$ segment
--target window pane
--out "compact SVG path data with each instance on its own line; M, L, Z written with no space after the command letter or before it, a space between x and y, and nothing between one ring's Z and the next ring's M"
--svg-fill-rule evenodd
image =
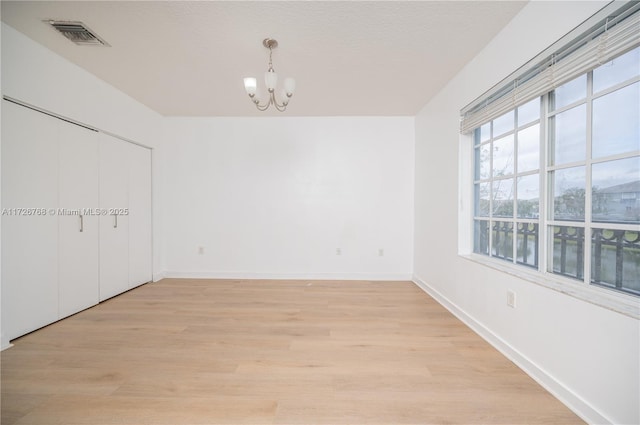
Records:
M552 145L551 151L553 155L551 159L551 164L554 165L584 160L586 151L586 105L581 105L550 118L550 133Z
M493 182L493 216L498 217L513 217L514 210L513 203L513 181L512 177L507 179L497 180Z
M512 260L513 256L513 223L509 222L493 222L492 229L492 256L507 260Z
M480 127L480 142L488 141L491 136L491 123L487 123Z
M489 220L474 220L474 252L485 255L489 255Z
M539 236L537 223L517 223L517 257L516 261L520 264L537 267L538 263L538 240Z
M619 83L623 82L640 74L640 46L631 51L593 70L593 92L595 93Z
M594 158L632 151L640 150L640 82L615 91L593 101L593 144L592 149Z
M514 111L511 111L497 118L493 122L493 137L495 137L505 133L514 129Z
M520 218L539 218L539 174L534 174L532 175L517 177L517 216Z
M518 173L539 169L540 137L540 125L537 124L528 128L518 132L518 150L517 155Z
M488 179L490 176L490 144L485 144L475 148L475 180L481 180Z
M555 110L580 100L586 98L586 86L587 78L585 74L555 89L551 94L551 110Z
M553 243L550 258L552 272L558 274L579 279L583 279L584 273L584 229L575 227L565 226L551 226L550 232L553 236Z
M487 123L482 126L474 130L474 142L476 145L488 140L489 140L490 136L490 123Z
M551 211L553 220L564 220L583 221L585 209L585 166L557 170L550 173L551 185L553 191L552 196L552 207Z
M537 98L519 107L518 108L518 127L522 126L536 120L540 118L540 98Z
M493 176L496 177L513 174L514 166L514 135L510 135L503 138L493 141Z
M640 232L634 231L599 229L592 229L591 251L592 263L591 282L639 295L640 295Z
M592 216L594 221L607 222L640 223L640 157L633 157L624 159L600 163L592 165Z
M489 217L490 201L490 183L485 183L475 184L475 215L480 216Z

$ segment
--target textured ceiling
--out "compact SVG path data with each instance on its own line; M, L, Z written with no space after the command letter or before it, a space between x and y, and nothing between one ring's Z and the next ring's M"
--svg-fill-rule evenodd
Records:
M376 115L414 115L456 73L483 48L526 3L509 1L285 1L158 1L11 2L2 0L1 13L3 21L165 116L251 116L280 114L276 112L261 113L257 111L244 92L242 76L259 76L259 87L263 85L262 76L267 67L268 51L261 44L264 37L276 38L280 45L273 53L274 66L281 79L288 75L297 79L297 89L286 115L303 116ZM111 47L76 46L43 23L44 19L81 20L109 43Z

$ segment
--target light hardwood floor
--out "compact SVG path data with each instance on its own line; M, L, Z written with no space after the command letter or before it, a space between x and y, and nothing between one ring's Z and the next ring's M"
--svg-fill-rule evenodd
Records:
M17 340L14 347L2 352L2 424L7 425L208 424L262 423L285 424L537 424L583 423L579 418L411 282L182 280L167 279L139 288Z

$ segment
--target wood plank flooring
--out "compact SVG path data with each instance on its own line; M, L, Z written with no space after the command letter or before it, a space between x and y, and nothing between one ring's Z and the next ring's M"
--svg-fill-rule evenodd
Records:
M14 341L15 346L2 352L2 425L241 424L564 424L583 423L579 418L411 282L183 280L168 279L144 286Z

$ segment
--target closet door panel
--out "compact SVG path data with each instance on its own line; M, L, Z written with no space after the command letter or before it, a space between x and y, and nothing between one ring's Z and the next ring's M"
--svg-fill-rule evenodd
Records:
M128 163L129 144L113 137L101 133L99 137L100 187L100 208L107 213L100 216L100 301L110 298L129 289L129 271L128 260L129 256L128 241L129 230L128 215L121 213L128 208L128 182L129 178Z
M58 319L58 228L57 217L52 211L58 208L58 162L57 119L3 100L2 111L2 257L2 325L5 338L12 339L51 323ZM34 210L19 210L25 208Z
M152 254L151 195L151 150L131 144L130 149L129 208L129 272L130 286L134 287L152 280Z
M99 299L99 215L97 215L99 204L98 137L97 133L71 124L60 122L59 157L59 208L61 213L58 218L59 228L59 288L60 318L65 317L98 303Z

